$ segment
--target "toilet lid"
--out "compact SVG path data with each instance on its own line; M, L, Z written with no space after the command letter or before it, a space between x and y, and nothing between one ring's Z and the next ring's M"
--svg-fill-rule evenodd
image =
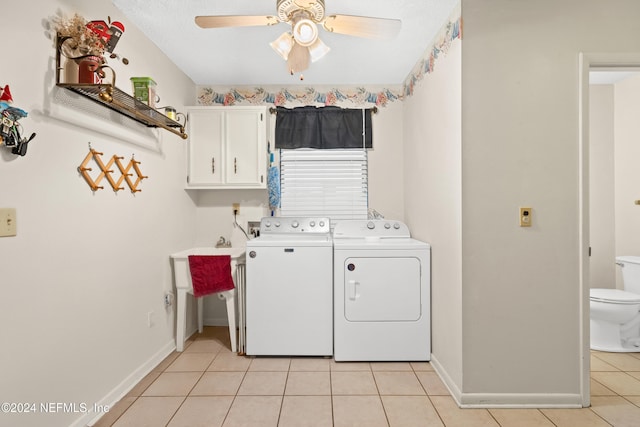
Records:
M640 295L629 292L622 290L617 289L613 289L592 288L590 291L590 298L592 301L607 302L621 304L640 304Z

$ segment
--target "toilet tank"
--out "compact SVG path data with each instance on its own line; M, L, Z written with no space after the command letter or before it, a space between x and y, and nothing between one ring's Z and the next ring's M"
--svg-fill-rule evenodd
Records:
M621 256L616 258L617 264L621 266L621 270L624 290L633 293L640 294L640 256Z

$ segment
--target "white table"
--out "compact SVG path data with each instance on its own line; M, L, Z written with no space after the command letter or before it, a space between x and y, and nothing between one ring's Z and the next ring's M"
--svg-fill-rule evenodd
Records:
M186 304L187 294L193 294L193 288L188 259L188 255L231 255L231 271L236 288L228 291L217 293L218 297L226 300L229 323L229 329L232 351L237 352L236 337L235 304L236 289L240 298L243 298L242 287L244 281L243 273L244 269L238 266L244 267L245 253L245 247L226 247L222 248L206 247L198 247L175 253L170 256L174 265L174 273L177 295L176 350L181 352L184 348L186 321ZM201 334L203 330L203 298L196 298L197 302L198 330ZM243 327L242 305L240 311L241 335ZM245 337L241 336L241 344Z

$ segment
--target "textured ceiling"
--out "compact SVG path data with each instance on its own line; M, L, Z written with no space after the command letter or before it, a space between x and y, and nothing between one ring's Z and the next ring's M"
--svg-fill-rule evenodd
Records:
M403 25L400 33L391 40L376 40L330 33L320 29L320 39L332 49L327 55L311 65L303 74L304 82L287 72L286 63L268 44L291 27L283 23L274 26L202 29L194 24L194 17L198 15L276 15L276 0L139 0L112 0L114 5L198 85L226 86L241 85L400 85L436 36L457 4L459 0L325 0L327 15L335 14L354 15L400 19Z

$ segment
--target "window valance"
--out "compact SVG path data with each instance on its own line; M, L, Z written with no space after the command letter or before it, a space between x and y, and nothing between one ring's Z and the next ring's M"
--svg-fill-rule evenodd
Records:
M279 149L292 149L303 148L326 149L364 148L372 148L371 109L345 109L338 107L315 107L311 106L290 109L279 107L276 110L275 147Z

